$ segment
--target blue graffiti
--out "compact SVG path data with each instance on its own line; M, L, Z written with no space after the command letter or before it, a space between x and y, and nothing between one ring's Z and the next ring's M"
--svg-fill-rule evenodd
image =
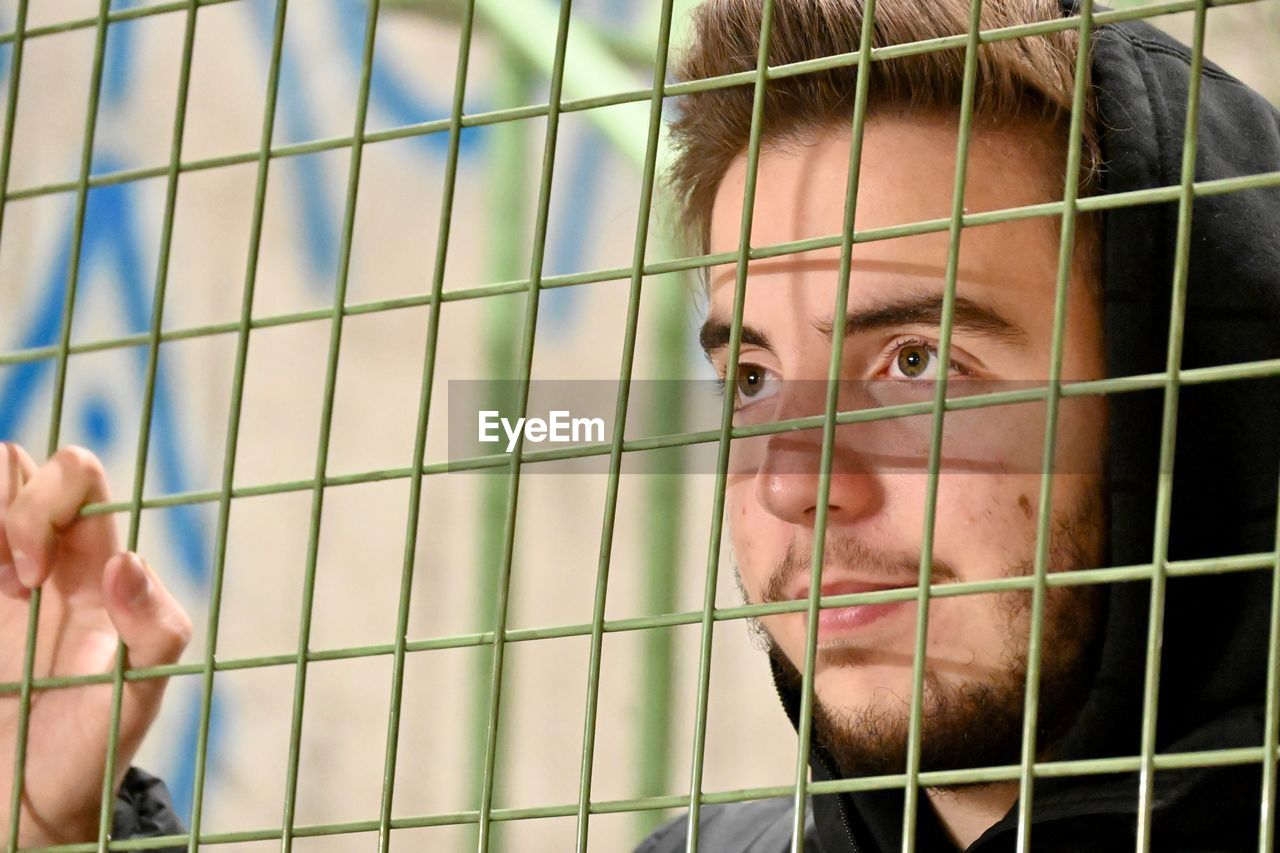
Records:
M292 168L296 170L296 211L304 230L302 245L310 274L308 280L323 292L329 292L336 282L341 209L325 193L326 181L319 154L290 158ZM446 103L426 100L415 94L386 59L374 51L370 91L370 112L382 111L395 126L404 126L449 115ZM283 138L290 143L317 140L320 131L311 106L321 95L307 90L308 75L302 72L299 58L289 51L287 43L281 57L278 109ZM350 66L350 72L356 80L362 73L367 4L359 0L334 0L335 28L343 60ZM256 28L265 55L269 55L274 26L274 3L253 2ZM436 133L413 137L415 150L432 157L443 156L449 143L447 133ZM468 128L460 136L460 155L473 154L482 136L479 129Z
M547 276L584 270L592 223L599 200L599 179L606 150L602 135L587 128L565 147L571 152L563 192L557 193L558 213L556 221L564 224L551 235L544 272ZM297 157L299 214L307 235L304 241L313 282L327 289L336 278L338 214L330 211L323 193L323 174L315 156ZM448 105L419 98L375 46L371 78L370 111L382 111L393 125L402 126L448 117ZM281 60L281 107L286 135L290 141L313 140L319 135L305 97L285 97L284 92L299 93L304 80L286 49ZM342 57L356 78L362 70L367 6L363 0L333 0ZM543 296L544 316L555 330L565 330L575 318L582 296L578 287L551 290ZM442 156L449 140L444 132L412 137L415 148L428 155ZM256 21L264 45L270 45L273 24L272 5L258 2ZM461 155L472 155L483 142L483 128L466 128L461 135ZM602 11L612 22L626 19L627 5L610 0Z
M600 178L604 173L607 144L602 134L593 128L585 127L572 141L576 155L570 158L563 192L558 194L560 227L550 237L545 275L556 275L584 271L588 262L587 251L591 243L592 225L600 200ZM567 287L548 291L542 298L549 329L552 333L566 331L576 319L583 300L581 287ZM616 26L626 21L637 5L615 0L602 0L592 10L589 6L583 11L593 11L602 18L607 26Z
M78 287L77 318L92 288L111 288L107 299L125 333L146 332L152 312L154 255L147 257L150 242L140 226L142 205L138 185L128 182L91 189L87 196ZM589 129L566 139L567 164L557 198L559 227L548 248L547 274L582 270L599 200L601 166L607 150L601 135ZM311 282L322 291L331 289L336 278L341 199L329 191L321 155L304 155L283 160L300 233L298 249ZM156 490L164 494L191 491L200 462L184 440L182 385L173 378L182 371L173 352L165 352L156 373L148 471ZM10 316L22 315L3 345L29 349L56 345L61 335L75 227L74 217L66 215L25 307L11 310ZM131 376L114 378L108 387L69 401L69 413L89 446L97 452L124 451L128 438L122 431L123 413L140 404L148 357L146 347L129 348ZM387 56L375 52L370 93L370 111L397 126L448 117L448 99L428 97ZM54 360L41 359L0 368L0 440L17 438L37 418L54 378ZM174 549L175 567L193 589L207 589L211 572L209 547L213 508L206 506L176 506L156 515ZM100 126L123 120L131 99L137 97L135 70L141 46L137 22L118 22L108 30L101 94ZM317 110L324 98L305 67L313 58L285 49L280 70L279 133L282 141L309 141L318 137ZM168 768L162 768L182 816L188 817L195 779L194 752L201 715L200 690L186 690L170 697L180 705L181 730ZM338 59L357 80L361 71L366 7L362 0L331 0L328 8L338 50L317 60ZM91 167L96 175L134 167L128 150L118 150L124 135L99 133ZM246 0L244 13L257 36L258 56L269 56L275 4L272 0ZM573 320L582 296L575 287L548 291L546 318L561 329ZM234 714L222 694L215 693L210 720L210 754L217 755ZM440 158L448 147L447 133L413 137L409 147L420 157ZM487 135L482 127L463 131L460 151L465 158L481 153ZM603 14L619 20L628 6L619 0L604 0ZM7 80L12 60L12 44L0 48L0 79ZM134 7L138 0L115 0L114 10ZM435 86L437 96L453 83L445 79ZM7 21L13 22L13 3L4 3Z
M144 263L134 186L129 183L93 188L87 195L77 302L80 306L94 284L113 287L111 304L117 307L126 333L144 332L149 328L152 305L152 287L144 272L152 265ZM180 442L179 407L167 360L161 359L156 372L148 469L162 493L188 492L192 487L191 464ZM50 346L58 342L65 308L74 222L65 225L52 261L39 288L37 301L18 342L21 349ZM54 361L47 359L19 364L6 371L0 382L0 439L15 439L41 399L39 391L53 381ZM206 551L208 525L205 509L187 505L166 510L161 517L182 573L196 588L203 588L210 576ZM139 405L148 362L147 347L129 349L134 363L134 389L139 399L113 402L99 393L75 402L89 447L105 455L118 437L116 406ZM189 806L194 780L193 756L200 717L199 696L186 695L177 758L166 773L177 803ZM211 717L211 741L221 736L221 703L214 702ZM103 169L122 169L122 162L104 154L99 161ZM83 271L96 267L108 269L109 277L88 276Z
M144 263L135 185L129 183L96 188L87 193L81 246L77 306L99 280L115 289L109 303L115 306L127 334L148 330L154 292L146 272L153 265ZM192 486L191 465L180 440L179 405L167 364L161 359L155 377L148 469L162 493L188 492ZM51 346L60 339L65 310L75 222L68 216L37 294L34 307L18 338L21 349ZM54 362L48 359L17 364L0 376L0 439L17 439L41 398L39 391L53 381ZM205 588L209 575L207 509L182 505L160 514L180 571L195 588ZM128 98L134 58L134 26L121 23L108 30L101 94L103 122ZM188 691L180 697L182 718L178 746L166 774L180 811L188 813L194 784L194 752L201 715L200 697ZM140 404L140 399L113 402L104 394L92 393L84 399L69 401L77 410L83 436L91 449L104 456L116 442L118 429L115 406ZM98 174L123 169L126 163L99 142L92 161ZM149 359L146 347L131 348L134 365L134 389L140 398ZM222 739L222 704L215 696L210 715L210 749ZM100 280L84 271L103 267L111 274ZM5 49L3 70L7 77L12 51ZM133 6L133 0L114 3L116 10Z
M331 288L335 281L338 258L338 219L325 192L326 183L320 155L302 155L285 161L294 174L295 207L305 235L302 245L304 259L308 268L308 280L323 289ZM318 134L299 59L285 47L280 58L277 110L278 122L275 134L289 142L315 140ZM269 57L272 42L275 3L257 1L249 4L254 14L255 30L261 37L262 52Z

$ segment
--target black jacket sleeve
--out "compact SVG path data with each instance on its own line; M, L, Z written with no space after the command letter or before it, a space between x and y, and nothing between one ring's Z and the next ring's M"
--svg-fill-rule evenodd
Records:
M169 791L162 780L132 766L127 772L117 796L113 817L112 838L118 840L152 838L160 836L183 834L187 831L174 809ZM184 845L163 849L161 853L178 853L187 849Z

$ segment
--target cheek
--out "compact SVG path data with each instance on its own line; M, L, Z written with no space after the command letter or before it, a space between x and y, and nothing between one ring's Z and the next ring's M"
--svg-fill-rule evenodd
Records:
M969 476L955 474L943 476L939 485L935 531L935 552L950 564L963 581L1001 577L1033 556L1036 519L1035 505L1038 498L1039 476L1014 474Z
M1059 418L1058 440L1055 450L1054 469L1057 476L1070 478L1087 477L1099 478L1103 475L1107 445L1106 432L1108 416L1106 399L1082 397L1063 400Z
M944 677L967 680L992 674L1005 668L1010 633L1020 634L1021 630L1008 602L989 594L957 597L934 601L930 606L929 647L928 657L935 672Z
M869 544L875 544L887 550L918 554L923 533L925 516L924 509L928 485L927 475L913 472L902 473L897 472L883 475L878 484L883 496L882 510L873 517L865 520L862 526Z
M779 538L766 513L755 499L753 477L738 477L730 476L726 484L725 507L725 518L735 563L741 580L751 601L758 601L767 579L770 562L770 538Z

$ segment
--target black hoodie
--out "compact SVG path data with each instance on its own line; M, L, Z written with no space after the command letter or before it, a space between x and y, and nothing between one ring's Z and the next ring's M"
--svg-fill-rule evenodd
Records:
M1280 179L1280 116L1262 97L1208 61L1201 80L1195 181L1272 173L1270 186L1198 197L1193 207L1181 370L1280 359ZM1167 582L1157 722L1157 754L1262 746L1273 560L1249 571L1171 577ZM1274 552L1280 479L1280 377L1182 385L1179 393L1168 557L1172 561ZM1091 63L1100 121L1105 194L1179 185L1192 51L1143 21L1103 24L1095 30ZM1107 210L1104 235L1105 327L1109 376L1157 375L1165 369L1179 209L1176 201ZM1055 761L1139 755L1150 581L1110 584L1100 666L1087 703L1055 752ZM1229 851L1258 849L1262 801L1262 764L1252 761L1226 766L1155 772L1152 851ZM1108 469L1110 537L1106 566L1150 565L1153 560L1163 389L1111 394ZM1031 849L1038 851L1127 851L1135 849L1139 774L1135 772L1071 778L1040 778L1034 783ZM828 853L895 851L902 848L903 792L899 790L813 797L809 847ZM789 805L777 802L706 809L700 849L715 853L787 850L791 817ZM969 852L1015 850L1017 804L969 847ZM954 849L930 806L921 800L915 848L927 853ZM659 830L639 849L645 853L684 850L683 818ZM833 760L817 745L809 755L813 780L836 779ZM799 696L783 687L783 704L795 723ZM1073 2L1063 0L1064 15L1078 14Z

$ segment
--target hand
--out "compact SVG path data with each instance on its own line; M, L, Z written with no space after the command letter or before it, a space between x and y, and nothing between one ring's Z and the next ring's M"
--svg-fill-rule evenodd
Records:
M31 588L43 586L35 659L35 678L112 672L119 640L124 642L130 669L177 662L193 631L188 616L150 568L135 554L121 552L115 520L109 515L78 516L82 505L110 499L102 464L89 450L64 447L39 469L22 447L0 443L0 683L17 682L22 677ZM107 745L110 736L112 683L32 691L19 843L24 846L79 842L96 839ZM125 681L115 768L116 790L160 707L166 679ZM0 841L8 835L20 702L15 692L0 696Z

